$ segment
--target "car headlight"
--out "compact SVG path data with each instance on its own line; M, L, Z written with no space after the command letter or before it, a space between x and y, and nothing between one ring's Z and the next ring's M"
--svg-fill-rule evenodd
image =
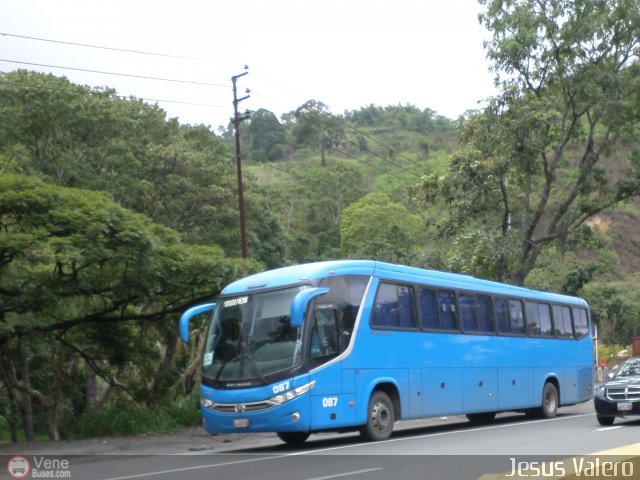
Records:
M606 389L604 385L600 385L596 390L596 396L600 398L604 398L605 396Z
M296 388L287 391L274 396L269 399L270 401L278 404L282 404L294 399L308 392L314 387L316 382L312 380L312 382Z

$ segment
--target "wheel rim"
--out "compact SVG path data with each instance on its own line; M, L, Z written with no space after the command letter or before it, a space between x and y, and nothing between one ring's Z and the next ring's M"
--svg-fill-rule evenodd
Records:
M552 412L555 410L556 406L556 397L554 393L551 389L549 389L546 394L545 399L545 407L547 412Z
M373 428L378 431L385 431L389 427L391 420L391 413L388 405L384 402L379 402L375 403L372 409L372 416L371 414Z

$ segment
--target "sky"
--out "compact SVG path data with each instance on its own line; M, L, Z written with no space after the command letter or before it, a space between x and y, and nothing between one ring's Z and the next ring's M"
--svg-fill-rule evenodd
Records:
M232 76L249 72L237 79L238 97L250 96L238 104L240 112L267 109L279 116L313 99L323 102L335 115L367 106L412 105L454 119L468 110L480 107L485 99L496 94L482 42L489 34L478 22L480 7L476 0L151 0L0 0L0 71L7 72L22 68L64 76L76 84L113 87L119 95L148 99L184 124L227 125L233 114Z

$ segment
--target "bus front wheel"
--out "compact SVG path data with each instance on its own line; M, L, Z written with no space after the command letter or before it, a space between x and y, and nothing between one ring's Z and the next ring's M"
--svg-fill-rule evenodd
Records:
M289 445L295 446L298 445L302 445L307 440L310 435L310 432L277 432L277 436L284 442Z
M372 441L377 441L389 438L393 429L396 416L394 405L389 396L384 391L375 391L370 398L367 411L367 419L365 424L360 427L360 434L365 440Z

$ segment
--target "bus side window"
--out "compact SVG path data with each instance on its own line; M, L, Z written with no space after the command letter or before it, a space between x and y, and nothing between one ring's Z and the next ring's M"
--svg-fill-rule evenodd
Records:
M571 322L571 315L569 307L557 305L553 305L552 308L554 325L555 329L555 333L556 337L561 338L573 338L573 332Z
M421 321L422 328L427 329L440 329L440 324L438 311L438 307L436 299L436 292L433 290L419 288L418 293L420 307Z
M459 297L460 315L460 319L463 331L470 331L474 332L478 330L477 325L476 313L475 296L472 294L467 294L461 293Z
M540 332L537 303L533 302L525 302L526 322L526 329L528 334L532 336L540 336Z
M553 329L551 315L550 306L545 303L538 303L538 307L540 326L540 334L543 336L553 336Z
M523 317L522 303L518 300L509 300L509 309L510 331L513 334L525 335L524 315Z
M578 339L585 337L589 332L589 327L586 310L582 308L577 308L575 307L572 309L573 313L573 317L575 336Z
M536 302L525 302L525 307L527 322L527 332L533 336L553 336L553 330L551 320L551 315L549 305L547 304Z
M476 295L476 310L478 331L485 333L493 333L494 330L493 323L491 305L491 297L484 295Z
M455 294L453 291L445 290L438 290L437 295L438 307L440 318L440 325L443 330L458 330Z
M507 300L498 298L494 300L494 308L496 319L496 327L498 333L511 333L511 325L509 313L509 304Z
M478 294L471 294L463 293L459 295L460 315L463 331L483 333L493 333L493 328L491 314L491 301L489 296Z
M568 307L562 307L562 314L564 329L563 337L569 338L573 338L573 333L570 308Z
M382 283L378 290L373 311L372 326L412 329L416 329L416 322L414 312L414 306L412 289L407 286Z

